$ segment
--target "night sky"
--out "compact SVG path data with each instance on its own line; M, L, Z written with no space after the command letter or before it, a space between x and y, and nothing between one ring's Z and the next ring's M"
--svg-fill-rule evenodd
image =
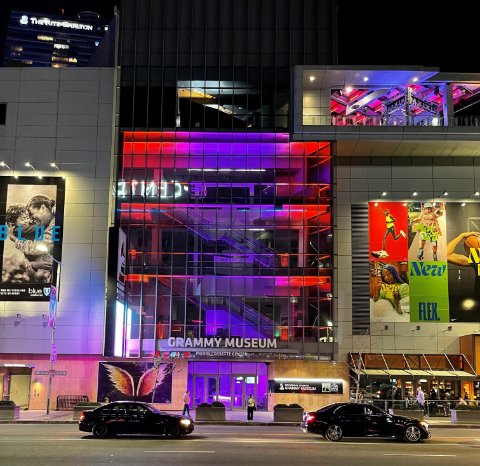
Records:
M459 0L452 2L399 0L365 0L361 2L350 0L338 0L339 65L395 65L440 67L442 71L473 72L480 72L480 58L479 47L480 43L479 20L480 6L472 7L478 2L467 2ZM88 10L97 12L107 19L113 17L113 6L121 0L0 0L0 49L3 50L4 35L11 8L50 13L60 13L62 7L66 16L74 16L80 11Z

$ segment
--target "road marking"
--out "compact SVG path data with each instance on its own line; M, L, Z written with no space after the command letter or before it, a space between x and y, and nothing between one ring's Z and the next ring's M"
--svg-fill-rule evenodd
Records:
M404 453L406 454L400 453L385 453L384 456L404 456L423 457L455 457L458 455L448 454L412 454Z
M173 453L184 454L193 453L197 454L200 453L213 454L217 453L213 450L206 451L196 450L181 451L175 450L150 450L148 451L144 451L144 453L169 453L169 454Z

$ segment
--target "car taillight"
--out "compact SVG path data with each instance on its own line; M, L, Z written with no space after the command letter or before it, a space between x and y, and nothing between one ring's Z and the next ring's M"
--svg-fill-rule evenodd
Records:
M80 415L79 420L82 421L86 418L85 413L82 412Z
M316 420L316 416L313 414L307 414L305 420L308 423L314 422Z

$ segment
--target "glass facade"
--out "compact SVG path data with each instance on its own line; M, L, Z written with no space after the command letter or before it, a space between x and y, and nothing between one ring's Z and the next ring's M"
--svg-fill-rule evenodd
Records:
M161 345L161 341L172 337L191 338L275 338L280 348L293 347L305 353L305 344L333 341L333 320L331 304L332 268L331 158L329 143L307 142L291 142L287 133L247 133L126 131L121 134L122 144L116 184L116 225L126 232L128 243L125 296L125 324L123 357L151 356Z

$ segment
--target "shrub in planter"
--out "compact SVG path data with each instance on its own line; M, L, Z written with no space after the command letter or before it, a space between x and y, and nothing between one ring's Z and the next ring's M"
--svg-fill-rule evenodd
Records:
M221 402L217 401L215 401L211 403L212 408L213 407L220 408L225 408L225 404Z
M295 403L289 405L283 404L279 404L275 405L273 409L274 413L274 422L301 422L303 417L303 411L304 413L303 407Z
M480 406L477 404L473 404L471 405L460 405L451 410L451 423L463 423L480 424Z
M85 402L79 402L74 406L73 411L73 418L74 420L78 420L82 411L87 411L92 410L100 406L102 406L102 403L98 402L87 402L83 401Z
M225 421L225 406L222 402L215 401L211 403L201 403L196 406L196 412L195 421Z
M0 419L7 420L19 419L19 413L20 407L15 404L15 402L8 400L4 400L0 401Z

